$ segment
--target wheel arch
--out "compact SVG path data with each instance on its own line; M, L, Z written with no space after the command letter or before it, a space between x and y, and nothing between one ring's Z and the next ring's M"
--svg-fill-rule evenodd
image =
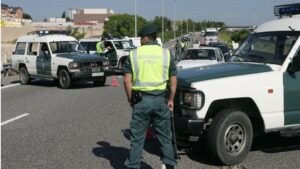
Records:
M242 111L248 116L252 123L254 136L258 134L259 134L265 130L265 126L264 121L261 115L261 113L257 105L253 99L251 98L234 98L230 99L226 99L218 100L213 101L211 105L210 105L205 118L205 121L209 121L209 119L213 119L214 116L221 111L225 109L230 109L228 108L240 110Z

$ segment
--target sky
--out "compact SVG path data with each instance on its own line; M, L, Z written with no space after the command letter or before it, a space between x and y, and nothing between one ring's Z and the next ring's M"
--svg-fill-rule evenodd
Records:
M258 25L270 20L276 19L273 10L274 5L277 5L293 3L300 3L300 0L136 0L137 4L137 14L148 20L152 20L156 16L161 16L164 10L164 16L169 18L178 20L183 19L191 19L195 21L209 20L212 21L220 21L229 26L243 26ZM42 21L46 18L55 17L60 17L64 11L70 8L106 8L113 9L114 13L124 14L122 13L134 14L135 8L134 9L135 0L2 0L2 2L10 6L19 7L23 8L24 11L32 16L35 21Z

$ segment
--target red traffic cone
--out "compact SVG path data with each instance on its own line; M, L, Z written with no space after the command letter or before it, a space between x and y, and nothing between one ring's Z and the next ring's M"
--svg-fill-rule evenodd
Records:
M111 86L115 87L119 86L119 85L115 76L114 76L112 80Z
M146 135L146 139L149 140L152 136L153 134L151 129L150 126L147 130Z

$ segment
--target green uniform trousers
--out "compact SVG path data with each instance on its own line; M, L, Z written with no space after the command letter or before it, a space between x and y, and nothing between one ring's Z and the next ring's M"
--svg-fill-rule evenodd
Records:
M133 106L133 112L131 121L130 125L131 133L130 138L131 142L130 149L130 153L128 158L125 162L125 165L129 168L140 168L140 163L146 135L146 131L149 126L151 121L153 126L157 135L158 140L160 143L163 157L162 158L163 163L174 166L176 164L175 155L174 145L172 143L171 116L170 111L167 105L165 94L159 95L157 96L153 95L149 95L143 94L143 100Z

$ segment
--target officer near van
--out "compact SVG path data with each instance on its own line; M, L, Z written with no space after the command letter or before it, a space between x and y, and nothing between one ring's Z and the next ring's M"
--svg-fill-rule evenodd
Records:
M103 36L101 39L101 41L97 42L96 47L96 53L99 55L103 55L105 53L104 48L104 40L105 40Z
M169 51L161 47L155 42L157 35L157 28L153 25L144 26L139 33L142 46L131 52L130 57L126 60L124 70L124 84L129 103L133 109L130 125L131 132L130 139L131 142L129 156L125 162L126 167L131 168L140 168L141 158L145 140L146 132L151 122L157 135L158 140L161 144L163 166L166 166L166 169L173 169L176 163L175 154L175 148L172 142L171 116L174 106L173 100L175 95L177 82L176 75L176 69L175 62Z

